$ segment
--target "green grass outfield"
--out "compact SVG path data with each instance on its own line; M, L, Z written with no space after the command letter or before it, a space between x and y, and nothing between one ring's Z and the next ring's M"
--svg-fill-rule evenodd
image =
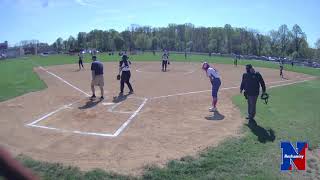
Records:
M243 126L244 137L228 139L217 147L209 149L203 152L197 157L185 157L177 160L170 161L165 168L149 167L141 177L132 177L124 176L100 170L99 169L86 172L82 172L76 167L67 167L62 165L36 161L24 156L19 156L18 159L25 165L30 168L44 179L161 179L287 179L291 178L296 179L302 176L296 172L290 174L280 172L281 152L280 145L280 141L289 140L293 142L299 140L304 141L308 141L311 149L318 148L320 144L320 121L319 123L320 115L319 106L320 98L319 94L320 90L320 79L272 89L268 91L271 95L271 99L268 105L263 104L259 100L257 118L258 126L253 127ZM44 66L57 64L76 63L77 57L63 56L38 57L31 57L14 61L4 61L0 62L0 90L1 100L8 99L23 94L27 92L39 90L45 88L45 84L39 80L38 76L32 72L33 65L31 59L35 62ZM197 61L209 60L209 62L230 64L234 62L229 58L223 58L192 55L188 60ZM255 66L277 68L277 65L267 62L241 60L238 64L247 64L249 62ZM293 71L320 76L320 70L316 69L301 67L293 67ZM241 95L233 97L233 102L238 106L244 115L246 107L246 103ZM155 57L151 54L132 56L132 60L159 60L160 56ZM114 61L118 59L118 56L101 56L102 61ZM184 55L171 55L171 60L184 61ZM309 170L309 179L316 178L320 173L313 170ZM85 62L89 62L88 57Z

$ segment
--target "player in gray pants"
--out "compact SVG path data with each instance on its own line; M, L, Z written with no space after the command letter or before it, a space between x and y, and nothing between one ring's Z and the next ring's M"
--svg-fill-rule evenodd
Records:
M254 121L254 118L256 114L256 103L259 95L260 87L261 85L262 89L262 93L266 93L266 88L265 83L263 79L261 74L259 72L255 72L255 71L251 64L247 64L249 65L246 65L246 73L243 74L242 80L240 88L240 92L241 94L243 90L245 91L244 94L247 100L248 106L248 115L247 120L248 118L250 123L250 121Z

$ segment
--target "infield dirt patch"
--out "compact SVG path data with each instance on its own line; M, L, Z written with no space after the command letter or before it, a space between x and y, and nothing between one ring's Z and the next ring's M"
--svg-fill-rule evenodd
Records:
M180 158L187 155L193 155L209 146L215 146L227 137L238 136L240 128L245 121L241 116L239 111L231 101L231 97L239 93L239 86L244 67L234 67L230 65L215 65L222 77L222 85L219 94L218 108L220 113L212 117L212 113L207 112L211 101L210 93L211 85L204 72L201 72L201 63L182 63L172 62L168 72L161 72L160 63L148 62L133 63L132 72L132 82L135 93L122 99L117 99L119 91L119 82L115 78L117 74L117 63L105 63L105 100L98 102L91 102L83 92L90 94L90 70L77 71L77 65L66 65L46 67L46 71L40 68L34 69L49 87L45 90L31 93L0 103L0 143L16 154L23 153L35 159L78 166L84 170L95 168L100 168L127 174L140 174L144 166L152 164L163 165L169 160ZM256 68L263 75L268 86L279 85L306 79L310 76L291 72L285 72L286 79L280 79L278 70L261 68ZM124 126L120 134L114 137L105 137L89 134L77 134L72 131L81 131L113 134ZM35 124L42 127L54 127L55 129L26 126L37 120L41 120ZM54 73L74 86L72 87L48 72ZM85 68L89 69L89 64L85 64ZM84 92L77 91L74 87L76 87ZM55 112L50 116L49 112ZM96 92L98 98L100 93Z

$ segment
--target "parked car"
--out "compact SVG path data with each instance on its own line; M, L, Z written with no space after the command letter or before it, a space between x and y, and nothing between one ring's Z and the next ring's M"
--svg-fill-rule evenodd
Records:
M48 53L46 52L42 53L41 52L40 56L48 56Z
M314 62L312 63L312 67L316 68L320 68L320 63Z
M1 54L0 55L0 59L4 59L7 58L7 55L3 53Z
M274 61L277 60L273 57L268 57L268 60L270 61Z

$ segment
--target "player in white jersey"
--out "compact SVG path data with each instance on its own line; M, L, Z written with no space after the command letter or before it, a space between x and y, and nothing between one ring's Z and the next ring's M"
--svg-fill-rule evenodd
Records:
M119 63L119 75L121 72L120 89L120 95L123 95L124 85L126 83L130 91L129 90L129 94L132 94L134 92L131 84L130 81L131 74L130 69L131 62L128 59L130 58L126 55L123 55L121 61Z
M164 53L162 57L162 70L164 73L167 69L167 65L170 64L169 59L169 55L166 53Z
M217 111L217 107L216 107L218 99L218 92L221 85L220 75L216 69L212 67L206 62L204 62L202 66L202 68L206 73L209 78L212 85L212 107L210 108L209 109L210 112L214 112Z

